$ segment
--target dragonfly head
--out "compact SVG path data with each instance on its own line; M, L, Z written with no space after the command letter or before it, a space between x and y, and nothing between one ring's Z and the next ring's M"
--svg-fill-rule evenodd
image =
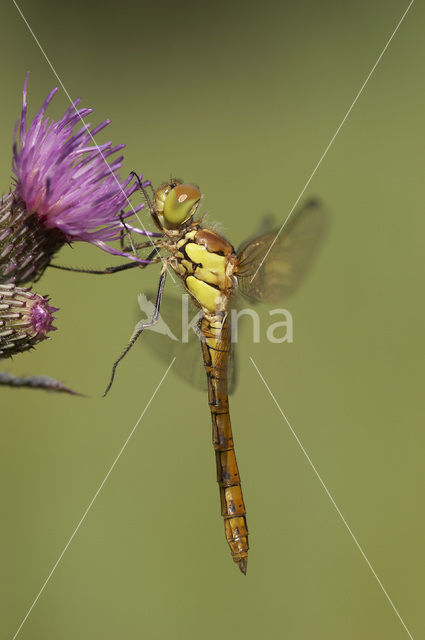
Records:
M171 179L170 182L162 184L155 192L155 206L158 217L164 228L169 229L176 229L193 218L199 206L202 195L198 187L188 184L176 179Z

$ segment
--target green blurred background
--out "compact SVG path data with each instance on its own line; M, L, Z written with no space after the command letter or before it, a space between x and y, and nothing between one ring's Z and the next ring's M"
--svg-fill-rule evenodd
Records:
M294 344L252 344L247 334L240 346L240 381L230 409L252 536L247 578L233 565L225 542L219 509L207 399L170 372L19 635L24 640L241 638L347 640L408 637L249 360L252 355L414 637L424 637L425 517L423 399L424 329L424 117L425 109L423 5L415 3L305 194L323 197L332 215L332 227L320 257L299 293L286 304L294 318ZM123 175L135 168L158 184L172 173L200 185L205 195L203 207L235 246L252 233L264 213L272 211L283 221L408 4L402 1L341 3L334 0L253 3L55 2L21 0L21 8L71 96L96 109L90 123L113 119L102 139L128 143ZM103 278L49 270L34 287L60 307L54 337L30 353L2 363L2 369L18 374L42 373L59 378L90 397L84 399L55 396L39 391L1 390L1 565L0 638L12 637L166 369L164 364L140 344L126 357L109 397L100 399L113 362L130 336L137 317L136 295L157 283L158 267ZM11 1L2 5L0 136L2 191L9 189L12 130L20 108L24 74L30 70L29 102L32 115L57 81ZM57 263L97 268L118 262L90 246L76 245L59 253ZM59 117L69 103L61 90L49 113Z

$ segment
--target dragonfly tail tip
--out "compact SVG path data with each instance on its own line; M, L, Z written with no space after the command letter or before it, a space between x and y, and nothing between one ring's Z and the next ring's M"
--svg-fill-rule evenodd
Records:
M246 557L243 558L238 561L238 565L241 571L245 576L247 572L247 564L248 558Z

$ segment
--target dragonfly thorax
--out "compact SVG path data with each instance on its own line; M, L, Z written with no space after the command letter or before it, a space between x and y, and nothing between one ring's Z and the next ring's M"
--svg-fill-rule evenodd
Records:
M170 264L182 279L187 289L196 303L208 314L225 311L227 307L228 300L233 292L235 279L234 274L236 262L236 255L232 246L227 240L212 230L201 228L195 222L178 240L169 244L168 249L172 255Z

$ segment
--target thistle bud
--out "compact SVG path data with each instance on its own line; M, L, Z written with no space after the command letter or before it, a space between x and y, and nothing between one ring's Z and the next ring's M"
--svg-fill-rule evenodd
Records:
M54 319L53 314L57 309L49 305L48 298L31 291L31 289L18 287L12 284L0 285L0 358L6 358L29 349L48 337L47 332L57 329L52 325Z

